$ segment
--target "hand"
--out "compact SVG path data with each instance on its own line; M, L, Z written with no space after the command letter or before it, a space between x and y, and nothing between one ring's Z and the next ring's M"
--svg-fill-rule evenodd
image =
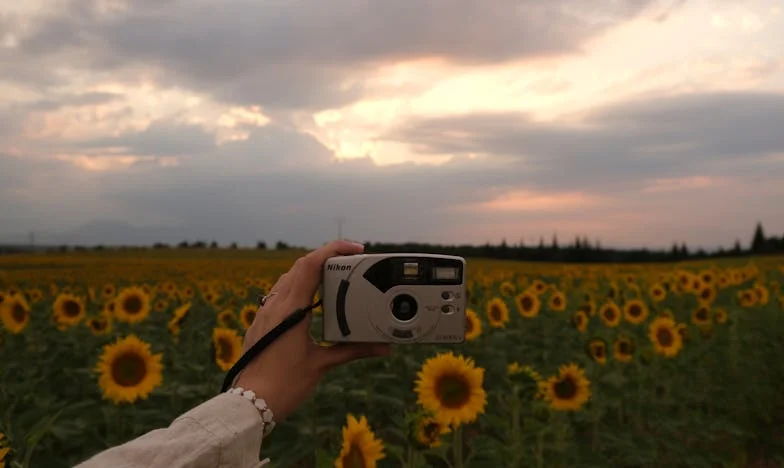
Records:
M390 349L388 344L339 344L332 347L321 347L313 342L310 336L311 314L307 318L275 340L240 373L235 385L255 392L258 398L263 398L274 414L275 422L280 422L296 409L313 391L315 387L328 370L338 365L362 358L387 355ZM359 254L364 251L364 245L343 241L335 241L298 259L292 268L280 277L277 283L272 287L264 306L259 308L254 321L245 334L243 352L247 350L294 311L311 305L320 283L323 266L327 259L335 256Z

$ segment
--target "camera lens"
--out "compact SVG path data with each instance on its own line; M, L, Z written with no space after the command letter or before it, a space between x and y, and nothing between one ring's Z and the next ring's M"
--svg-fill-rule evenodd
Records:
M392 314L394 318L402 322L406 322L412 320L416 315L418 306L416 300L411 296L407 294L402 294L394 297L392 304Z

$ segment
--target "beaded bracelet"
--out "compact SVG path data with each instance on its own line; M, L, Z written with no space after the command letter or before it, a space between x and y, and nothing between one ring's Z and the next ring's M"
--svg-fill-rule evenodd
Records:
M241 387L233 387L226 392L242 396L253 403L260 413L264 424L264 430L263 435L266 437L271 433L275 426L274 416L272 410L269 409L264 399L258 398L252 390L245 390Z

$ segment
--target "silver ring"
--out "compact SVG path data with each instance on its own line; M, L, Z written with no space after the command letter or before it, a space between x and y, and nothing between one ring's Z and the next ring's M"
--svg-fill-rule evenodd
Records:
M260 295L258 298L258 304L263 307L268 299L278 293L274 292L270 293L272 294L266 295Z

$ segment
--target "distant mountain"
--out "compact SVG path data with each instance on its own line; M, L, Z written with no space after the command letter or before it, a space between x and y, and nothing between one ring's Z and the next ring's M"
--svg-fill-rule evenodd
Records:
M124 222L106 221L96 221L85 224L75 230L59 233L35 233L35 244L40 245L77 245L90 246L101 245L108 246L131 245L151 245L157 242L177 243L183 240L195 241L188 229L183 227L153 226L136 227ZM29 245L30 241L29 234L17 234L0 238L0 244L14 244Z

